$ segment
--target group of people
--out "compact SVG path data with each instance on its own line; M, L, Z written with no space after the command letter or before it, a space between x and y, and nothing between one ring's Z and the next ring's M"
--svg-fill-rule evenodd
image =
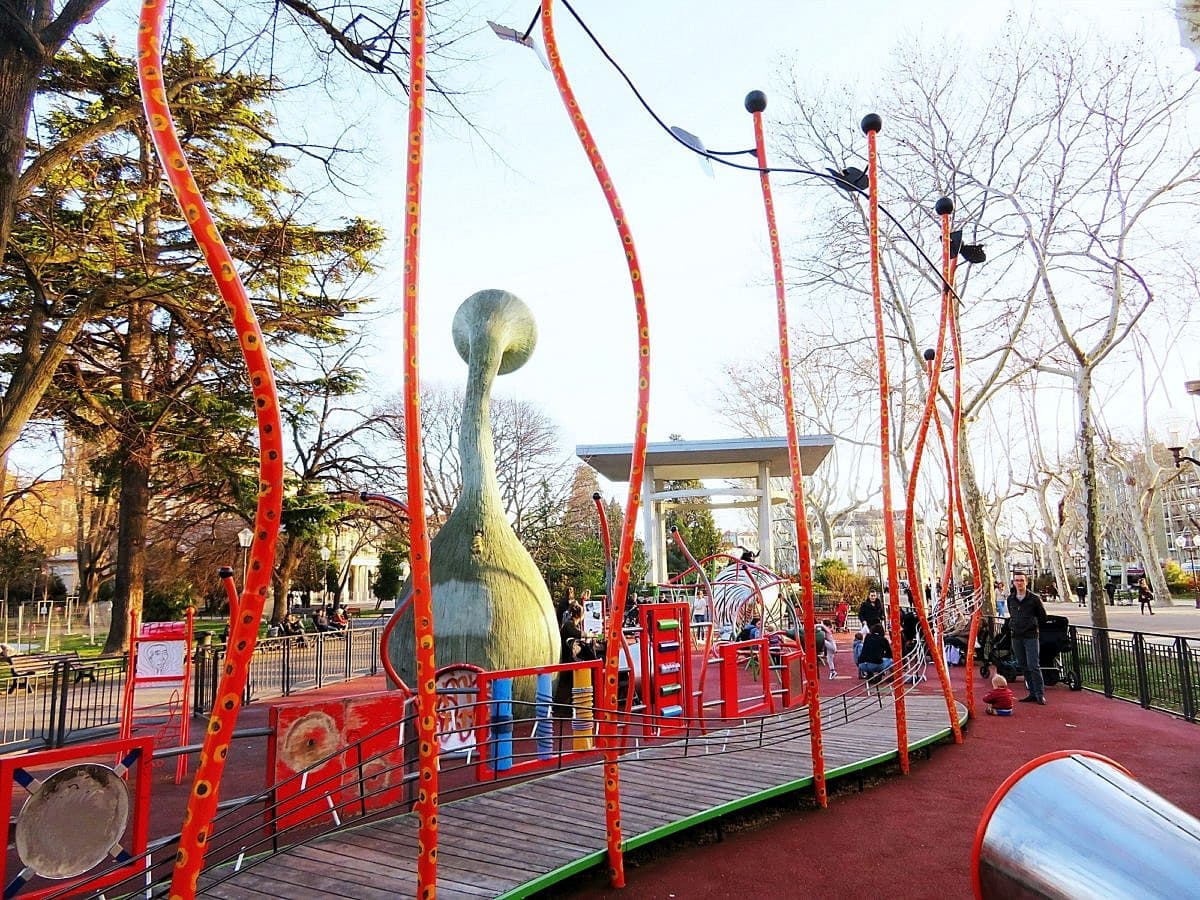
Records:
M312 616L313 625L318 633L333 631L342 631L349 627L349 620L345 606L328 604L318 609Z

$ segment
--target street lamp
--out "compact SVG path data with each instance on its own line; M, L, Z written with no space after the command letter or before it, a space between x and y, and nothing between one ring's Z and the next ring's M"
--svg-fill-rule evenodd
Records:
M247 576L248 566L248 551L252 543L254 536L254 532L248 528L244 528L237 533L238 544L242 551L243 573L242 586L244 591Z
M864 548L875 556L875 564L877 579L880 594L884 593L884 584L882 579L881 562L881 558L885 551L884 549L874 547L869 545Z
M329 602L328 581L328 565L331 555L331 549L327 546L322 546L320 550L320 557L322 561L322 570L321 574L322 584L322 606L328 606Z
M1175 546L1181 551L1187 551L1188 566L1196 596L1194 603L1196 608L1200 609L1200 580L1198 580L1195 563L1194 550L1200 549L1200 534L1191 535L1185 534L1179 534L1175 539Z

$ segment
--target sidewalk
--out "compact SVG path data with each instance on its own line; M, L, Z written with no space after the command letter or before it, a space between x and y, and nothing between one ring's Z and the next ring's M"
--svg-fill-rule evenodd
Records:
M1200 609L1195 608L1193 597L1175 597L1173 606L1168 607L1155 603L1153 617L1149 614L1141 615L1139 606L1105 606L1109 628L1124 630L1193 637L1200 637ZM1067 616L1073 624L1081 626L1092 626L1090 608L1078 606L1075 602L1053 602L1045 604L1048 614Z

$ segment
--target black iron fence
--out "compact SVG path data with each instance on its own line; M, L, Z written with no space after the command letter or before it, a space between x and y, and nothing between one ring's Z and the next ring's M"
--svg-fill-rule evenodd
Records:
M0 678L0 753L60 747L68 743L110 735L119 729L126 676L127 658L62 661L36 673ZM295 638L269 638L259 641L251 663L245 702L285 696L379 672L378 649L382 626L306 635L302 642ZM199 716L209 712L224 662L224 645L212 645L195 650L193 712Z
M248 703L274 697L284 697L300 691L319 688L363 676L376 674L380 669L378 651L383 627L375 626L294 637L265 638L259 641L251 663L244 701ZM198 714L206 713L211 709L224 663L225 645L200 647L196 653L193 711Z
M63 660L44 670L17 677L12 675L0 685L0 752L61 746L72 741L90 739L116 730L119 722L125 676L126 659L79 661Z
M1071 625L1073 668L1080 674L1084 688L1100 692L1108 696L1137 702L1145 708L1173 713L1193 722L1197 722L1197 709L1200 698L1200 639L1182 636L1123 631Z

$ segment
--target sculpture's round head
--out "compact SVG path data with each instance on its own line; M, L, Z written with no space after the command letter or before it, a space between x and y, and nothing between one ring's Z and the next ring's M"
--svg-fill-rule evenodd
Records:
M497 346L502 354L498 374L507 374L521 367L531 356L537 341L537 327L531 311L525 303L513 294L502 290L490 289L477 292L466 299L457 310L452 323L452 334L455 346L461 358L470 364L473 349L491 345Z

